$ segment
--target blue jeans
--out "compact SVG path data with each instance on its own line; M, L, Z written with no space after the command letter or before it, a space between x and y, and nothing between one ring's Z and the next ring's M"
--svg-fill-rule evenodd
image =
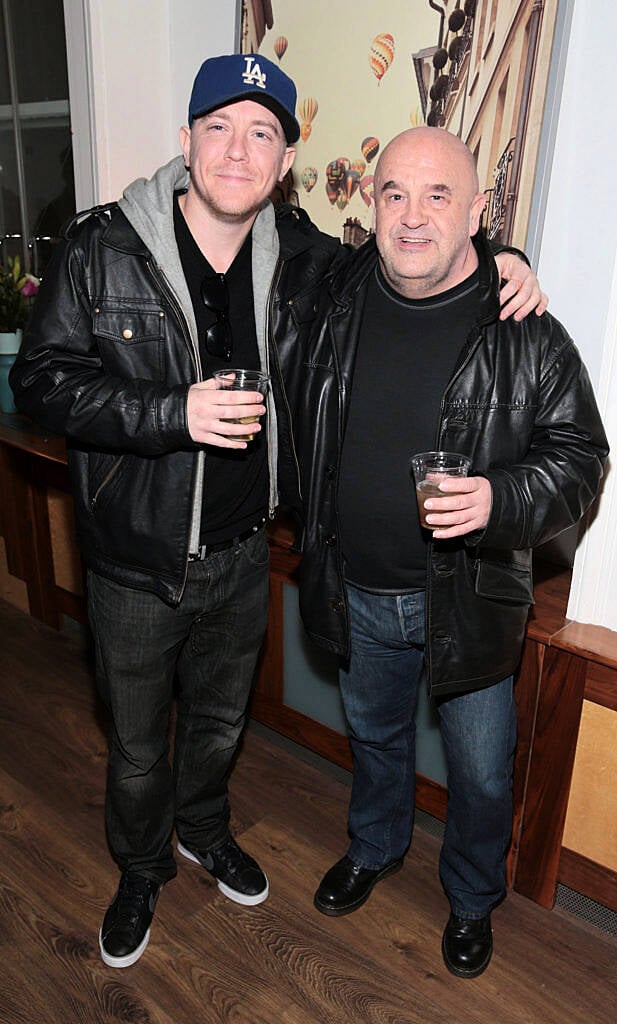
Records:
M349 728L354 770L349 813L350 858L359 866L375 870L404 855L411 840L414 813L415 719L419 687L423 673L424 631L424 593L380 596L347 585L351 619L351 659L338 677ZM517 730L512 676L493 686L440 701L438 711L448 770L448 803L445 833L440 859L440 877L454 913L463 918L481 918L506 895L505 864L512 826L512 775Z
M245 712L267 619L269 568L269 551L264 529L248 540L199 562L189 562L187 584L180 604L173 608L151 593L133 590L90 572L88 576L88 607L95 643L98 688L111 716L106 802L107 835L112 853L122 870L131 869L155 881L165 882L176 874L171 838L174 823L180 840L188 846L203 850L219 845L229 835L228 775L245 720ZM175 683L178 691L173 767L170 763L169 723Z

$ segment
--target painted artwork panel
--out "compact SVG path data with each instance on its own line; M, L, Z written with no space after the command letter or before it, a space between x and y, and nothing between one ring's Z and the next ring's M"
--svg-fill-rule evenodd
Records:
M351 5L338 5L326 0L303 4L287 0L245 0L243 8L242 51L262 53L277 63L295 80L298 92L297 116L302 128L294 168L275 198L300 204L323 230L360 245L372 227L371 203L375 165L383 146L397 133L415 125L429 124L453 131L469 145L476 158L482 188L487 192L486 228L491 237L525 247L558 0L545 0L544 5L530 0L452 0L441 4L428 0L393 0L384 6L360 0Z

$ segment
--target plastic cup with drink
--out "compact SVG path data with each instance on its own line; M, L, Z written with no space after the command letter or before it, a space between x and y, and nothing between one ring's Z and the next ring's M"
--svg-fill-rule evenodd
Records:
M261 393L265 402L267 396L270 379L268 375L259 371L237 368L225 369L214 371L213 376L217 383L217 388L257 392ZM245 424L258 422L259 416L247 416L238 418L229 418L228 422ZM231 440L252 441L256 435L253 431L242 435L225 435Z
M424 503L428 498L445 496L445 492L440 490L439 485L442 480L453 477L467 477L471 461L467 456L457 453L442 451L431 451L416 454L410 459L411 475L415 485L420 521L420 525L427 530L434 530L438 528L435 524L427 524L426 517L431 511L425 509ZM449 490L446 495L451 496L458 492Z

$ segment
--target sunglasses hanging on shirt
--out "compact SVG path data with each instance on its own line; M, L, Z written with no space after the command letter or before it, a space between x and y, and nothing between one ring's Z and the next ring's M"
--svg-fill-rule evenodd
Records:
M207 309L216 314L216 322L209 327L206 332L206 349L211 355L229 362L233 352L233 343L229 318L229 296L227 284L224 274L217 273L204 277L201 284L201 294L202 300Z

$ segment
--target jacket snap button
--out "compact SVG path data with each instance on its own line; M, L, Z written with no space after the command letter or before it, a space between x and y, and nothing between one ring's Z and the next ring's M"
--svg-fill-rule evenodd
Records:
M325 471L326 477L330 479L334 478L336 471L336 467L333 465L327 465Z
M333 533L329 535L325 538L326 545L327 544L331 546L336 544L337 538L336 534Z
M342 613L344 610L344 605L343 601L339 600L333 600L331 603L332 609L337 613Z
M133 336L133 333L131 329L126 328L122 331L123 336L126 340L130 340Z

